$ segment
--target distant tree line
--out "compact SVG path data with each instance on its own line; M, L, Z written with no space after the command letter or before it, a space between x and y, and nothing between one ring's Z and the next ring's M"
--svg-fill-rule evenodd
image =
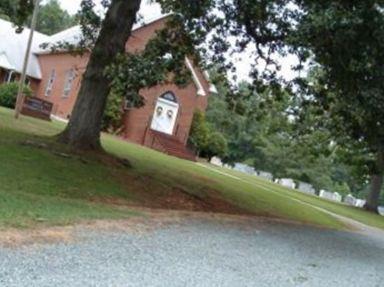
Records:
M41 33L48 35L52 35L56 33L60 32L77 24L78 22L76 16L70 15L67 11L62 9L59 4L58 0L49 0L46 4L41 5L38 18L36 30ZM0 18L10 21L10 20L14 20L17 15L23 10L21 5L27 1L17 0L2 0L0 4ZM30 22L30 17L26 17L20 24L28 26ZM30 7L26 4L26 9L24 5L25 13L30 13L30 11L34 6Z
M222 157L223 162L231 165L237 162L242 162L252 166L257 170L271 172L276 179L286 177L311 184L318 190L323 189L339 193L345 196L350 193L361 198L365 198L369 192L369 169L365 164L367 157L357 149L348 149L337 143L331 129L324 124L328 120L314 107L304 107L297 94L288 89L267 89L260 93L256 92L251 84L244 82L240 83L239 88L235 93L229 88L229 84L225 77L216 76L216 83L219 93L210 97L206 118L207 125L224 137L227 147L224 154L215 153ZM384 205L384 195L379 200ZM313 77L311 73L308 78ZM322 127L318 123L323 123Z

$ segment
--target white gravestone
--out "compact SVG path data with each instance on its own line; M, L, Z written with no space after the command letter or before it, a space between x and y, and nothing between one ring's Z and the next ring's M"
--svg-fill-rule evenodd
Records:
M221 166L219 167L223 166L222 160L218 157L212 157L211 161L209 162L212 164L217 166Z
M278 180L278 183L283 186L286 187L294 189L295 187L295 183L293 179L287 178L283 178Z
M334 192L333 195L333 200L337 202L341 202L342 201L342 197L338 192Z
M356 199L355 207L356 205L356 207L360 207L360 208L364 207L364 206L366 202L366 200L360 199Z
M355 206L356 202L356 198L353 195L349 194L344 198L344 203L348 204L349 205Z
M273 175L271 173L262 171L258 171L257 174L258 176L263 178L269 181L272 181L273 179Z
M320 190L319 197L324 198L329 200L333 200L334 196L335 195L331 192L324 190Z
M255 169L252 167L248 165L241 163L235 163L234 170L244 173L251 174L249 175L254 175L255 173Z
M315 190L313 186L311 184L303 182L299 182L298 187L298 189L299 191L307 193L312 194L314 195L316 191Z

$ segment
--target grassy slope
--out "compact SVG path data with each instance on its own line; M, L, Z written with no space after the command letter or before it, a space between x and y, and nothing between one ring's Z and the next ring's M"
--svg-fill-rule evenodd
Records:
M89 199L94 195L128 196L123 188L107 177L108 171L104 166L96 163L86 165L80 161L57 156L44 150L20 144L39 135L38 141L41 141L41 136L52 136L62 129L61 124L54 124L23 117L16 123L9 110L0 109L0 226L12 226L25 227L38 222L46 222L50 224L67 224L82 219L113 218L119 218L131 215L129 211L122 211L105 205L92 203ZM47 137L44 141L51 141Z
M293 198L317 207L322 208L329 211L345 217L350 218L363 223L369 225L377 227L384 229L384 217L368 212L360 208L349 206L335 202L330 201L319 197L307 194L304 194L295 190L283 187L277 184L271 183L261 178L247 175L236 171L217 167L211 165L211 167L234 176L236 176L249 183L249 184L261 189L277 192L284 196L288 198Z
M221 196L241 207L259 215L278 217L334 228L342 228L342 224L331 216L295 200L297 198L304 201L313 199L305 195L288 191L282 188L242 174L236 176L243 177L247 182L240 181L192 163L167 156L152 150L118 140L110 136L103 136L103 144L106 150L115 155L129 159L133 165L133 169L106 165L89 155L85 162L81 156L68 158L56 155L48 150L20 144L27 139L34 138L54 145L58 149L65 149L56 145L50 137L62 130L63 126L57 123L48 123L33 119L22 117L20 121L14 121L10 110L0 109L0 226L26 226L43 220L49 224L65 224L82 219L127 217L131 215L128 208L119 208L106 202L128 203L136 200L137 193L157 195L180 189L188 193L203 198L212 191L220 192ZM348 207L338 205L334 212L346 215L350 213L358 220L377 226L384 227L382 218L369 215ZM333 204L326 202L313 202L320 206Z
M160 153L144 148L118 141L111 137L105 135L104 140L104 147L110 152L118 156L129 158L140 173L150 175L154 181L167 185L179 186L194 194L200 194L205 190L214 190L219 191L225 199L237 205L258 215L284 218L308 223L336 228L341 228L342 224L330 216L310 207L301 204L294 200L288 199L283 195L267 192L265 190L218 173L193 163L166 156Z

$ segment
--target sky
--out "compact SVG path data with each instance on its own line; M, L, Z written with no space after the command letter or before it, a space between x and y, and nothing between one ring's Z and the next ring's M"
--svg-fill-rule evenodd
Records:
M252 63L252 59L255 59L247 52L235 58L235 65L237 69L236 74L238 81L245 80L250 80L248 75L251 68ZM279 73L284 79L289 80L295 77L296 74L292 71L291 66L296 64L297 62L294 57L290 56L285 58L279 58L278 62L281 66L281 70ZM155 18L161 15L161 10L159 4L150 4L148 0L143 0L139 13L144 17L144 20ZM66 10L71 14L75 14L79 9L81 0L59 0L62 8ZM96 1L100 3L100 0Z

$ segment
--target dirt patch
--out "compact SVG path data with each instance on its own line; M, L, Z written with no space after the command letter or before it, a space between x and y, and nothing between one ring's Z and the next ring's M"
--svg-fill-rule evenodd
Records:
M10 248L12 248L24 245L38 244L40 243L44 244L48 243L65 242L71 242L73 239L73 227L67 226L69 227L61 227L43 228L23 230L11 229L0 231L0 245Z
M222 197L220 192L208 189L191 189L183 186L176 181L170 185L148 174L138 174L129 160L120 158L102 151L86 152L77 152L65 149L62 150L55 145L36 140L28 140L20 143L22 145L45 150L52 153L56 156L68 159L79 160L85 165L95 162L109 167L110 175L118 180L126 189L128 197L124 199L124 196L91 198L92 201L113 205L124 206L131 206L177 210L212 212L216 212L230 214L248 214L250 213L227 201ZM201 181L206 181L210 179L201 177ZM196 181L198 181L198 175L196 175Z
M221 193L212 189L204 188L197 189L192 191L179 185L175 182L176 187L162 182L148 174L137 174L133 171L131 172L124 170L115 170L113 175L125 187L133 200L129 205L133 206L159 209L195 211L206 212L215 212L229 214L249 214L251 213L223 199ZM105 202L111 202L110 199Z
M48 244L81 242L93 237L89 235L91 231L104 232L119 232L139 234L144 234L152 232L156 230L170 226L190 224L193 220L208 222L228 226L236 226L236 228L247 231L260 231L272 224L278 224L303 225L294 221L241 214L232 214L212 212L162 209L157 209L141 207L131 207L131 211L136 211L140 216L132 217L128 219L114 220L101 220L83 221L73 225L57 227L38 227L24 230L14 229L9 229L0 231L0 247L13 248L17 248L23 246Z

